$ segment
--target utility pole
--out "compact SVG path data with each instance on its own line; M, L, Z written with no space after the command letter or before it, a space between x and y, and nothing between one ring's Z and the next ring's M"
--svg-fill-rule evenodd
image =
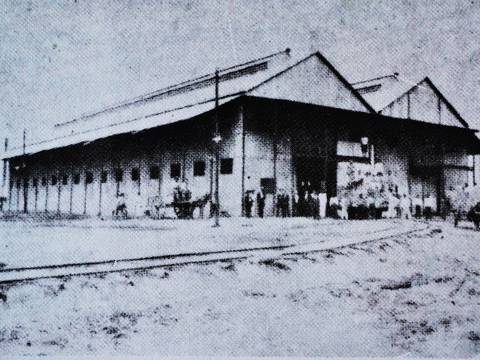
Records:
M23 154L25 157L26 149L26 129L24 129L23 132Z
M215 130L213 140L215 144L215 222L214 227L220 227L219 218L220 209L219 196L219 185L220 149L220 145L221 139L219 127L219 116L218 112L219 102L219 70L216 68L215 75Z
M28 212L28 202L27 198L28 190L28 185L26 177L27 172L26 165L26 134L27 130L24 128L23 133L23 157L21 165L21 178L23 189L23 212L26 213Z
M0 195L0 212L4 210L4 205L6 209L7 191L7 168L9 163L8 163L7 159L3 159L3 168L2 181L2 185ZM7 153L8 149L8 139L6 136L4 144L4 152Z

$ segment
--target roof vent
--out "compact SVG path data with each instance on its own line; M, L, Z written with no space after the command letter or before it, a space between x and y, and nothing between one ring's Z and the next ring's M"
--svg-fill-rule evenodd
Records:
M381 88L381 84L377 84L369 86L359 88L357 89L358 93L363 94L369 93L377 91Z

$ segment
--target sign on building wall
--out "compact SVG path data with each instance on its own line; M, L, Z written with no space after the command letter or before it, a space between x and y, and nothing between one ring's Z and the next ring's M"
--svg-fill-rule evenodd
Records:
M362 146L360 142L342 141L338 141L337 144L337 155L341 156L350 157L367 158L368 156L368 152L366 152L362 151Z

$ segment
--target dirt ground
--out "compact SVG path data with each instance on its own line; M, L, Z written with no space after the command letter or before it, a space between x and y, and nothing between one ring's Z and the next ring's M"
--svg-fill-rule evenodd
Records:
M480 354L480 234L469 229L455 229L449 224L435 223L421 235L412 234L362 245L354 245L339 249L275 258L258 258L206 264L195 264L150 270L33 281L0 286L0 348L3 355L47 354L66 355L90 354L95 355L118 354L288 356L402 356L470 357Z

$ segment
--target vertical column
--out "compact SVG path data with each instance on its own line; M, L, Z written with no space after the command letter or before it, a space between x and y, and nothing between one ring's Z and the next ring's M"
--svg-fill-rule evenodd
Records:
M275 185L273 196L273 216L277 216L277 191L278 187L277 180L277 165L278 147L277 143L278 141L278 103L275 103L274 107L273 122L274 120L273 139L273 171L274 187Z
M83 178L84 184L84 199L83 214L86 215L87 211L87 198L88 186L87 179L86 174L87 176L86 167L83 172L84 174L84 180Z
M293 131L291 125L290 119L287 119L287 123L289 124L289 129L290 135L289 133L290 153L290 169L291 191L290 209L289 209L291 216L292 216L296 215L294 214L295 208L294 210L295 196L295 188L294 155L294 142ZM288 112L287 115L289 117Z
M99 199L98 212L97 216L101 216L102 214L102 199L103 193L102 195L103 189L103 174L105 170L104 171L103 161L102 164L100 167L99 180Z
M245 139L246 135L245 126L245 122L244 109L242 103L239 108L239 112L242 140L241 138L242 156L242 161L241 184L241 216L245 216L245 195L244 197L245 191L245 164L246 160L245 153Z
M70 182L70 188L69 209L69 213L72 214L73 210L73 195L74 179L74 175L73 162L70 168L71 177Z
M442 141L440 145L441 154L440 165L439 184L439 188L437 200L437 213L441 214L441 216L445 219L447 215L445 211L445 202L446 196L445 185L446 181L445 180L445 143Z
M45 175L46 179L45 190L45 212L48 212L48 206L49 188L49 180L48 163L49 163L48 161L45 167Z
M61 171L60 170L57 174L57 213L60 213L61 209L61 195L63 180Z
M37 212L38 210L38 178L36 178L34 185L35 194L34 207L34 212Z
M7 196L7 190L6 192L7 186L7 175L9 164L8 160L7 159L3 159L3 166L2 185L1 194L0 196L5 197ZM8 138L5 138L4 143L4 152L7 153L8 149ZM3 204L2 207L3 209Z

